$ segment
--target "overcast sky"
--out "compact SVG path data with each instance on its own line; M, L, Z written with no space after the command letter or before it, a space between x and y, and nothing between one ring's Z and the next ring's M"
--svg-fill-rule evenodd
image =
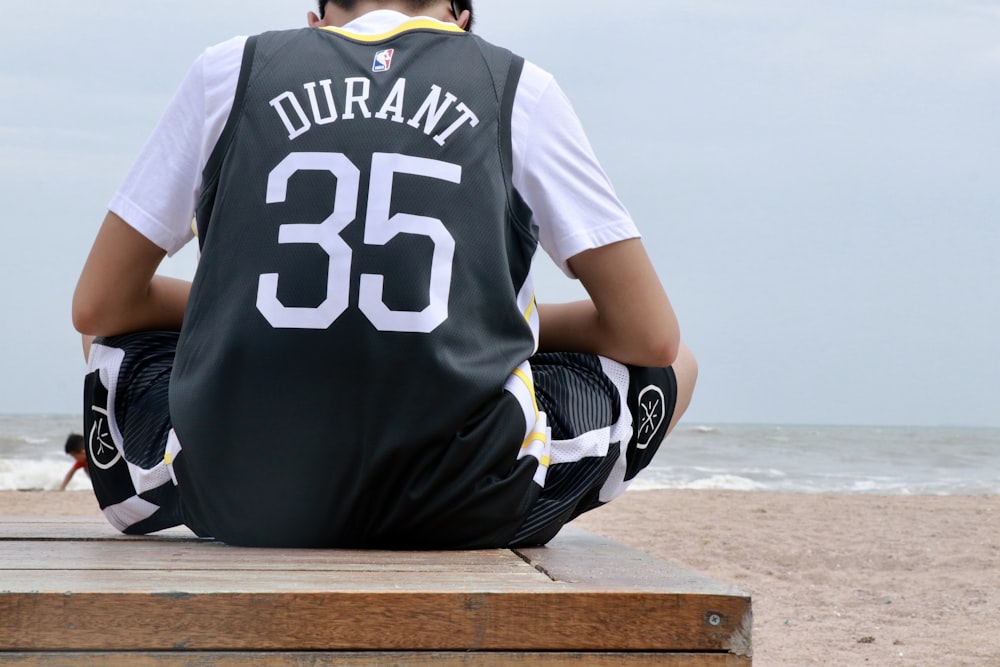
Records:
M990 0L575 0L478 0L477 31L553 72L575 105L601 160L635 219L681 319L683 334L701 362L701 379L687 422L1000 426L1000 3ZM6 0L0 54L0 186L4 239L0 246L0 342L0 413L80 413L83 362L69 316L72 290L109 200L189 65L204 47L234 35L302 25L312 2L251 0L234 3L175 0L161 3ZM541 301L577 298L582 292L545 261L537 288ZM193 273L193 252L184 251L165 266L173 276Z

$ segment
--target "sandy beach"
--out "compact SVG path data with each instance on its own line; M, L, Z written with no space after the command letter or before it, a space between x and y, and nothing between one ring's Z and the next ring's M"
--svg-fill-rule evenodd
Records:
M845 667L857 665L1000 666L1000 496L918 496L826 495L720 491L634 491L577 521L577 525L738 587L752 595L754 610L754 664L763 667L821 664ZM99 513L91 492L34 492L0 491L0 515L87 515Z

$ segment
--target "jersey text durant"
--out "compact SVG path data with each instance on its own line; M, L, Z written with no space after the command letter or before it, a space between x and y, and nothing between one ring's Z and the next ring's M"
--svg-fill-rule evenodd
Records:
M407 104L406 78L398 78L383 100L371 99L371 79L365 77L350 77L343 80L342 85L335 87L330 79L302 84L302 91L286 91L269 101L288 134L289 140L293 140L309 131L315 126L327 125L340 120L369 119L373 118L406 124L420 130L442 147L460 128L477 126L479 122L477 115L454 95L435 84L426 95L417 94L420 104Z

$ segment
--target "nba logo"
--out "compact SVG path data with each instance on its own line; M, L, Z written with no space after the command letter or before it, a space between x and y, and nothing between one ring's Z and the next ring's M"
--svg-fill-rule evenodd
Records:
M390 70L392 58L394 53L394 49L387 49L376 52L373 67L373 72L384 72Z

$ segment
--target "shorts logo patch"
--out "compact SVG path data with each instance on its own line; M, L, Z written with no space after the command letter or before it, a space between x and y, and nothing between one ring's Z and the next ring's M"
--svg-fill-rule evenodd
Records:
M662 391L657 385L649 385L638 394L638 413L636 417L639 422L637 431L636 446L638 450L646 449L659 431L665 417L665 399Z
M372 71L375 72L385 72L390 70L394 51L394 49L379 50L375 55Z
M110 432L106 410L95 405L92 409L94 422L89 433L88 440L91 461L99 468L106 470L112 467L121 457L121 453L115 445Z

